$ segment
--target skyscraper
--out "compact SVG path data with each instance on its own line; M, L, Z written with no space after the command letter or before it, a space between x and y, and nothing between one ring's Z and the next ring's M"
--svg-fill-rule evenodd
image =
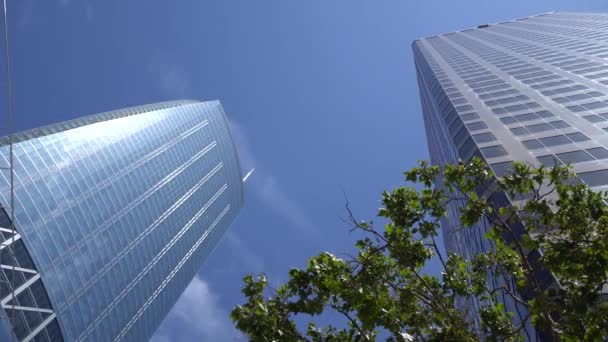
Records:
M0 338L8 338L12 329L19 341L147 341L197 272L205 259L234 219L243 203L242 179L237 155L220 102L174 101L123 109L56 124L20 133L14 136L14 222L18 234L14 237L9 228L10 198L8 171L0 171L0 200L5 210L0 210L0 296L5 318L14 317L12 328L6 319L0 321ZM8 139L0 140L0 164L9 165Z
M608 190L608 14L548 13L540 15L429 37L415 41L413 48L431 162L439 165L469 160L476 155L484 159L498 176L503 175L512 161L523 161L538 166L570 162L580 179L594 189ZM457 210L455 204L449 209L450 215L442 222L446 249L469 257L490 247L482 236L487 228L483 222L472 230L458 230ZM506 309L517 313L516 317L523 317L522 308L507 301ZM503 194L495 194L494 201L505 204L510 200ZM533 339L533 331L528 328L528 338ZM478 303L468 303L471 308Z

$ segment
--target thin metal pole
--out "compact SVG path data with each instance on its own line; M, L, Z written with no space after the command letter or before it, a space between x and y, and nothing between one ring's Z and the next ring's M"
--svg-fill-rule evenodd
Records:
M6 94L7 98L7 110L9 153L9 166L10 198L9 202L10 208L10 217L11 226L10 228L12 232L11 243L9 247L10 255L14 256L13 250L16 234L17 234L14 222L14 185L13 142L13 128L12 105L12 95L11 80L10 61L7 13L7 1L3 0L3 16L4 38L6 62L7 82L7 90ZM11 289L12 289L11 300L14 301L16 296L15 295L15 260L12 260ZM15 312L13 303L13 308L11 311L10 320L10 324L13 330L12 338L13 340L17 337L14 332L14 318Z

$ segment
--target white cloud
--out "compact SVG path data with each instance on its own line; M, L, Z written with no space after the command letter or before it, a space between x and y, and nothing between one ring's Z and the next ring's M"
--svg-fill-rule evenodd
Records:
M153 337L152 342L176 341L187 336L198 340L209 341L227 341L242 340L242 335L235 330L232 323L229 318L229 313L220 307L217 295L213 293L208 284L197 275L184 292L167 318L170 322L172 328L170 332L166 331L160 331Z
M166 56L157 55L150 59L148 65L148 70L157 80L161 91L168 95L175 96L180 98L184 97L190 88L190 83L184 71L180 67L169 61Z
M172 342L171 338L167 335L155 334L150 340L150 342Z
M251 248L245 243L242 240L234 231L228 230L225 234L224 239L227 246L223 248L239 252L236 254L235 263L241 263L245 269L249 272L259 273L264 271L264 262L260 256L253 252ZM231 269L226 269L226 271L234 271Z
M289 194L281 185L277 177L270 173L268 169L257 160L251 150L251 145L245 128L240 124L233 120L229 120L230 129L238 151L239 157L243 171L246 172L252 168L256 170L245 186L246 190L250 187L255 196L278 215L285 219L295 228L307 235L318 235L319 231L299 204Z

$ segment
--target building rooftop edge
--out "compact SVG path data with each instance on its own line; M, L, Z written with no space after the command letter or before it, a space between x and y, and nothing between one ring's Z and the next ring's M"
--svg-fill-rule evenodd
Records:
M449 34L457 33L466 31L474 29L479 29L483 27L491 26L519 20L523 19L536 17L549 14L558 13L577 13L575 12L568 12L551 11L547 12L541 13L527 16L499 22L495 23L488 23L476 26L448 32L443 33L439 34L422 37L414 40L411 45L414 45L416 42L427 39L441 36Z
M35 128L30 129L13 134L12 142L16 143L57 133L71 129L77 128L104 121L114 119L145 113L157 110L182 106L197 103L209 103L220 102L217 100L209 101L187 100L175 100L129 107L100 113L60 122ZM0 147L8 145L10 141L9 136L4 136L0 138Z

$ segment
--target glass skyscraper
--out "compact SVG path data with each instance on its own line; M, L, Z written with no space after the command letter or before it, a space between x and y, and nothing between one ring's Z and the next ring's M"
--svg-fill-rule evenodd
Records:
M470 160L475 155L484 159L498 176L503 175L512 161L523 161L538 166L570 162L581 180L595 190L608 190L608 14L548 13L535 16L429 37L415 41L413 48L431 162L438 165ZM459 230L458 213L454 203L443 223L443 233L447 250L468 257L491 247L483 237L487 227L483 222L472 230ZM515 320L524 316L523 309L507 300L505 304L508 310L516 312ZM493 200L504 205L510 200L503 194L494 194ZM535 339L533 329L527 329L527 339ZM466 303L469 308L474 308L479 303Z
M86 117L23 132L14 136L14 219L17 235L11 234L9 172L0 170L0 265L0 295L4 319L0 320L0 339L9 339L12 330L19 341L147 341L197 272L203 262L236 216L243 204L242 177L237 155L220 102L175 101L129 108ZM10 151L5 137L0 143L0 164L8 165ZM8 317L13 317L11 328Z

